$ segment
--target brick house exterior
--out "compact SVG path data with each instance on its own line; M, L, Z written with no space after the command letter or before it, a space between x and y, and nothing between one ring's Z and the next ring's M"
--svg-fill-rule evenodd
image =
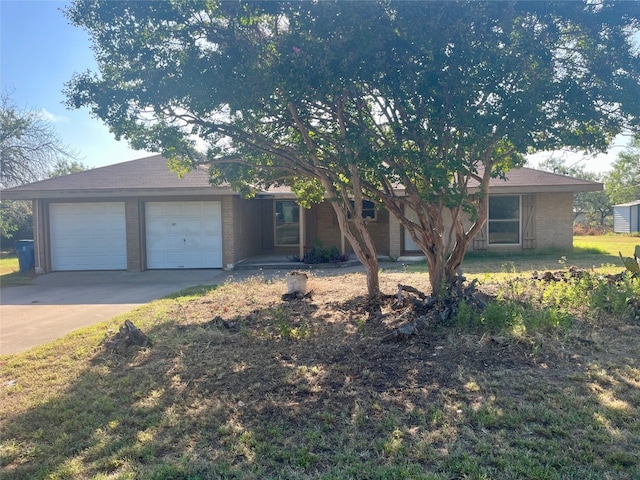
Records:
M262 254L300 255L317 242L349 252L351 248L341 235L333 209L327 201L306 210L296 206L294 194L284 188L265 192L252 199L245 199L230 189L210 186L208 171L201 167L180 178L167 168L165 158L153 156L11 188L2 192L2 198L33 201L35 256L37 274L57 270L120 269L140 271L152 268L232 268L241 261ZM494 233L490 227L473 241L471 249L538 249L550 247L571 248L573 237L573 196L575 192L602 190L602 184L530 169L524 168L509 172L507 181L493 180L490 189L490 198L499 198L512 203L513 219L496 219ZM377 208L368 223L379 254L395 258L420 254L397 219L386 210ZM505 228L513 233L500 236Z

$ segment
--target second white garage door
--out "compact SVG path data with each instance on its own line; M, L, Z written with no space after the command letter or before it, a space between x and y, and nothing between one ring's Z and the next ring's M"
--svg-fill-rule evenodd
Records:
M147 202L145 206L147 269L208 268L222 268L222 252L221 203L209 201L187 201L185 202Z

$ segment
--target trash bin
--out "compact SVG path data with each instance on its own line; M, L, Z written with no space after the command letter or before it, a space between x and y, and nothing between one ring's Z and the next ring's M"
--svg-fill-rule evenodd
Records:
M17 253L18 257L20 272L24 273L34 269L35 265L34 248L34 240L18 240L14 245L15 249Z

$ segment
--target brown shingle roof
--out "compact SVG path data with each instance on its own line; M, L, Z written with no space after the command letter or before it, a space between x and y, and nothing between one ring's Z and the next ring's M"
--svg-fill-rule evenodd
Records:
M576 188L580 191L585 188L590 191L597 190L602 190L602 183L589 181L554 173L524 167L511 170L506 174L506 180L498 179L492 179L490 183L490 188L500 188L504 187L515 188L525 187L529 188L534 187L543 187L546 189L556 187L571 187Z
M160 155L143 158L102 167L44 180L8 189L2 191L2 198L14 199L60 198L65 196L70 198L136 195L146 195L179 194L234 194L228 187L211 187L207 166L200 166L181 177L169 169L166 159Z
M180 178L168 168L166 159L159 155L139 159L40 181L2 191L2 197L9 199L25 199L71 197L99 197L147 194L159 195L172 193L195 194L233 194L229 188L215 188L210 185L208 171L205 166L201 166ZM602 184L527 168L520 168L508 172L507 180L493 179L490 185L492 193L574 192L602 190ZM291 191L285 188L269 190L269 194L286 194Z
M7 190L7 191L18 190L28 191L45 190L110 189L118 188L126 189L205 187L209 186L209 176L206 168L199 168L180 178L168 168L166 159L159 155L148 157L102 167L62 176L36 182Z

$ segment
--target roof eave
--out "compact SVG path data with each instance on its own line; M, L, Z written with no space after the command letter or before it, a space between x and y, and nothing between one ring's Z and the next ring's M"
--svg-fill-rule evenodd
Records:
M489 190L490 194L523 194L546 193L575 193L603 191L603 184L599 183L588 183L590 184L570 185L563 185L525 186L505 185L495 186L491 186ZM471 194L475 194L479 192L479 187L469 187L467 191ZM395 191L397 194L404 195L406 189L402 188L396 188Z
M205 187L189 188L182 187L180 188L161 188L139 189L82 189L50 190L29 190L7 191L1 192L2 199L13 200L61 199L98 199L120 197L143 197L160 196L173 197L196 196L210 196L239 195L230 189L226 188Z
M516 186L509 185L499 186L491 186L489 192L495 194L507 193L512 194L555 193L577 193L601 191L603 190L603 184L599 183L594 183L590 184L568 185ZM472 188L469 192L474 193L479 192L478 188Z

